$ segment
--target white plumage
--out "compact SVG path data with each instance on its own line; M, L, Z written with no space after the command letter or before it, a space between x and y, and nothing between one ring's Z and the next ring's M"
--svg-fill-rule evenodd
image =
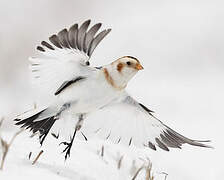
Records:
M31 129L33 133L40 132L40 140L41 145L51 129L56 134L62 134L62 131L66 131L64 127L65 122L71 122L70 127L74 132L71 142L63 142L67 147L65 148L66 154L66 159L70 152L72 143L77 131L81 132L83 135L92 133L97 134L105 139L110 139L115 143L123 143L127 145L133 144L139 146L147 146L155 150L157 146L167 151L169 147L180 148L182 144L186 143L197 146L211 147L201 143L203 141L197 141L189 139L177 133L165 125L153 115L153 112L143 105L135 100L127 93L125 89L129 81L139 70L144 69L136 58L129 56L122 57L108 65L100 67L93 67L89 66L90 57L98 44L110 31L109 29L96 34L101 26L100 22L88 30L90 20L83 22L79 29L77 24L73 25L69 30L64 29L57 34L50 37L50 43L44 41L36 48L42 53L42 57L34 57L30 58L32 75L34 84L40 87L43 92L51 99L49 106L25 113L16 119L18 125L22 125L23 128ZM103 113L107 115L101 118L92 120L88 117L90 113ZM106 116L114 117L107 120Z

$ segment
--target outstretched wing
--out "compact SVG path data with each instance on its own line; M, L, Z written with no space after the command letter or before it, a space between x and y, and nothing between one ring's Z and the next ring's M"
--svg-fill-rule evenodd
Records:
M89 128L94 127L94 133L103 138L112 140L115 143L122 143L128 145L134 144L138 146L145 146L149 147L154 150L158 147L166 151L169 151L169 148L181 148L182 145L186 143L194 146L207 147L211 147L202 143L209 141L204 141L192 140L181 135L170 128L164 124L158 119L154 116L152 111L142 104L137 102L133 98L127 95L117 102L112 103L100 110L107 115L102 118L89 120L89 122L85 122L83 127L84 127L83 133L86 133L87 136L89 132Z
M96 24L87 30L90 24L90 20L86 20L79 28L78 24L75 24L68 29L70 30L64 29L59 32L59 33L52 35L49 39L50 42L42 41L40 46L37 46L37 50L43 54L43 57L32 57L28 59L31 61L31 67L33 80L34 84L39 86L46 93L50 95L54 95L57 91L65 82L69 82L77 77L89 75L93 68L89 67L89 60L94 50L103 38L109 33L111 29L107 29L102 31L97 34L101 26L101 23Z

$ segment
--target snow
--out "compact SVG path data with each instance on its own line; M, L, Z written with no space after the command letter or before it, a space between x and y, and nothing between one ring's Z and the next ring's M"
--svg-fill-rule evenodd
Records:
M7 157L3 171L0 172L0 178L9 180L18 178L23 180L34 179L48 179L48 178L56 180L66 179L87 180L95 179L99 180L103 179L114 180L118 180L131 179L140 167L144 165L147 167L149 155L141 150L133 147L125 147L102 141L95 139L89 141L75 140L71 153L71 157L65 161L64 158L64 154L61 153L63 148L58 146L59 143L57 139L50 138L45 142L46 146L39 147L38 140L37 138L29 138L28 133L22 131L22 134L18 135L11 147ZM40 149L44 151L36 163L32 166L32 162L40 151ZM136 179L145 179L145 170L141 170ZM155 179L164 179L164 173L154 173ZM10 137L14 134L11 132L3 132L2 137ZM122 157L120 169L118 167L118 163ZM31 159L28 158L31 151L32 152ZM102 155L102 145L104 150Z

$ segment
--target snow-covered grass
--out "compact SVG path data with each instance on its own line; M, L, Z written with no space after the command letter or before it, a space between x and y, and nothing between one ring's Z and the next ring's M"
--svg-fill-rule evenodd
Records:
M0 173L0 179L5 179L9 180L18 178L23 180L34 179L48 179L48 178L56 180L67 179L73 179L77 180L79 179L86 180L95 179L99 180L103 179L112 180L122 180L131 179L135 180L140 179L149 180L156 179L164 179L167 174L156 172L152 166L149 156L146 151L132 147L126 147L95 139L84 141L76 139L73 145L70 158L65 161L64 158L64 154L61 153L64 147L59 146L59 140L52 138L48 138L43 147L40 147L37 137L30 138L27 132L24 131L18 135L10 147L6 158L3 170ZM14 135L15 132L1 130L1 137L8 143ZM37 155L42 150L44 151L35 164L32 164ZM0 157L2 157L2 153L3 147L0 146Z

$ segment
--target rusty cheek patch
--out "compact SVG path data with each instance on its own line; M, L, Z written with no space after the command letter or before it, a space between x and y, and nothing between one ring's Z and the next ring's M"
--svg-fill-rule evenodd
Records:
M115 84L113 79L109 74L106 68L103 69L104 75L107 81L110 85L118 90L121 90L125 88L126 86L127 85L122 86L118 86Z
M121 72L123 68L124 65L121 63L120 62L117 66L118 73L119 72Z
M110 84L114 87L115 87L113 79L111 77L108 72L106 68L103 69L104 73L106 79L109 83Z

